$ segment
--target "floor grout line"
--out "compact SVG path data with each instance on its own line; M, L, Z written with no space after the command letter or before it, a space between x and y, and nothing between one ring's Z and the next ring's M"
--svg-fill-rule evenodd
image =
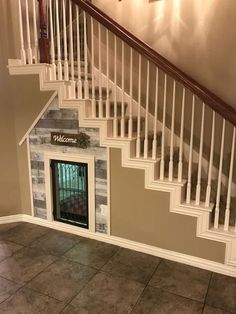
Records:
M138 303L142 296L145 290L149 285L150 282L152 278L159 266L162 260L161 258L160 260L156 266L153 272L152 273L152 274L144 287L143 291L142 292L138 298L136 302L133 306L133 307L130 313L132 313Z
M80 244L80 238L78 235L78 240L76 239L74 244L70 248L65 250L63 254L57 255L44 250L39 248L35 248L31 246L34 242L36 242L47 235L50 232L59 231L48 228L48 230L43 234L36 238L31 242L27 244L22 244L7 240L8 239L0 239L0 241L4 241L21 246L18 250L14 252L9 256L8 256L1 261L0 264L10 258L14 256L15 254L27 249L38 250L45 255L51 256L55 259L46 266L38 273L32 277L29 281L25 282L17 282L11 279L5 278L4 275L0 274L0 278L2 278L17 285L17 284L22 285L11 294L4 300L0 304L1 305L19 292L19 290L26 288L34 292L39 294L53 299L62 304L62 308L58 313L62 313L68 305L72 305L71 302L84 291L95 277L100 273L104 273L113 276L112 272L107 272L102 269L124 248L115 245L117 249L111 255L104 263L101 267L97 268L94 267L69 258L65 256L68 252ZM76 291L74 295L65 302L60 300L55 297L48 294L40 291L32 287L28 287L37 276L39 276L54 264L61 261L66 261L78 264L84 267L89 267L87 268L93 269L94 273L92 274L90 279L86 282L78 292ZM142 284L140 281L131 279L143 285L143 288L140 293L135 302L130 309L129 313L134 313L134 309L140 301L148 287L171 294L184 299L192 301L197 302L202 305L201 314L203 314L205 307L207 304L206 302L209 291L211 285L214 272L210 272L209 280L203 301L196 300L176 293L163 288L156 287L150 284L151 280L158 269L165 259L159 258L159 261L155 267L146 283L145 282ZM19 226L16 226L11 228L4 233L10 232ZM126 278L128 280L127 276L122 276L122 275L118 277ZM226 312L226 309L218 307L218 308ZM68 232L62 232L66 234ZM216 307L212 306L216 309Z
M203 303L203 305L202 314L203 314L206 303L207 296L209 291L212 279L213 275L212 271L211 274L211 275L209 280L207 289Z

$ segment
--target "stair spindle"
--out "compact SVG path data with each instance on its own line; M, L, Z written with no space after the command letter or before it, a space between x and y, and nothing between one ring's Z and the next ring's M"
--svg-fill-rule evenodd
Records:
M20 50L21 56L21 60L23 64L26 64L26 54L24 46L24 42L23 27L22 9L21 6L21 0L18 0L19 16L19 22L20 38L20 43L21 47Z
M109 77L110 73L109 68L109 31L110 30L106 29L106 73L107 77L106 84L106 118L109 118L110 116L110 109L109 92Z
M117 103L117 39L115 34L114 37L114 111L113 128L113 136L116 137L117 137Z
M56 0L55 4L56 6L56 23L57 41L57 64L58 80L62 80L62 69L61 56L61 52L60 31L59 13L58 0Z
M155 101L154 118L154 132L152 146L152 159L155 160L157 155L157 130L158 106L158 98L159 80L159 70L156 66L156 70L155 87Z
M141 76L142 72L141 68L142 64L141 56L139 53L139 57L138 74L138 109L137 126L137 133L136 150L136 158L140 158L140 141L141 123Z
M27 55L28 63L31 64L33 63L33 57L31 44L30 33L29 16L29 5L28 0L25 0L25 4L26 18L26 27L27 43Z
M147 74L146 91L146 100L145 117L145 130L144 147L144 158L146 159L148 156L148 127L149 109L149 87L150 81L149 83L150 75L150 63L148 59L147 61Z
M102 89L102 56L101 39L101 25L102 24L98 23L98 57L99 63L98 67L99 69L99 103L98 110L99 118L102 118L103 116L103 106Z
M176 82L174 79L173 83L173 87L172 104L172 115L171 128L170 145L170 153L169 170L169 181L172 181L173 179L173 159L174 141L174 136L175 118L175 106L176 88Z
M76 46L77 44L77 69L78 73L77 88L77 97L78 99L82 99L83 95L82 94L82 86L81 69L81 50L80 43L81 45L80 34L80 23L79 12L79 8L80 7L76 6L76 27L77 41Z
M27 42L27 55L28 63L31 64L33 63L32 51L31 42L30 30L29 19L29 9L28 0L25 0L26 19L26 26Z
M75 97L75 76L74 59L74 51L73 34L73 26L72 9L72 4L71 0L69 2L69 36L70 54L70 62L71 82L70 80L71 86L71 98L74 99Z
M188 179L187 186L186 203L189 204L190 204L191 200L191 193L192 179L191 181L192 173L192 166L193 148L193 138L194 124L195 106L195 95L193 95L192 104L191 124L190 144L189 150L189 154L188 171Z
M209 161L208 178L207 187L206 191L206 195L205 206L208 207L210 206L211 188L212 168L213 166L214 148L214 144L215 132L215 111L212 111L212 124L211 137L211 141L210 156Z
M198 205L200 204L201 186L201 181L202 165L203 147L204 132L205 114L205 103L203 103L202 108L201 128L200 139L199 155L198 166L197 182L196 191L196 195L195 204Z
M55 55L55 51L54 34L53 18L52 5L52 0L49 0L49 11L50 25L50 29L51 45L51 63L50 79L52 80L56 80L56 72Z
M124 86L124 77L125 73L124 56L124 41L121 42L122 55L121 60L122 58L121 73L121 106L121 138L124 138L125 130L125 126L124 109L124 93L125 95Z
M164 161L165 155L165 151L164 153L165 147L165 132L166 114L166 106L167 88L167 74L165 74L164 77L164 88L163 105L163 112L162 127L162 131L161 148L161 152L160 169L160 180L164 180L164 175L165 159Z
M214 224L214 228L217 229L219 224L219 216L220 206L221 188L222 171L223 163L224 146L225 130L225 119L223 119L222 130L221 145L220 160L218 174L217 191L216 204L215 211Z
M182 182L182 178L183 164L183 144L184 126L184 121L185 103L185 99L186 91L184 87L183 88L182 100L181 117L180 135L179 152L178 170L178 182Z
M66 11L65 0L63 0L62 5L63 24L63 30L64 48L64 80L67 81L69 80L69 73L68 58L68 54L67 49L68 51L67 44L67 33L66 16ZM76 14L78 10L78 9L77 5L76 8Z
M87 20L86 13L87 12L83 11L83 19L84 37L84 60L85 66L84 64L85 73L84 90L84 98L87 99L89 98L89 91L88 74L88 55L87 38Z
M233 131L232 142L231 155L230 166L228 184L227 197L225 214L224 229L226 231L228 231L229 228L230 212L231 195L232 191L232 182L234 166L234 161L235 143L235 138L236 128L234 127Z
M133 50L131 46L130 51L130 94L129 111L129 122L128 131L128 135L130 139L132 138L133 130L133 97Z
M94 21L92 17L91 16L90 22L91 20L91 65L92 83L92 117L95 118L96 116L96 108L95 91L95 84L94 67Z
M34 51L33 55L34 63L37 64L38 62L38 39L37 22L37 14L36 12L38 11L36 7L36 0L33 0L33 4L32 2L33 8L33 20L34 36Z

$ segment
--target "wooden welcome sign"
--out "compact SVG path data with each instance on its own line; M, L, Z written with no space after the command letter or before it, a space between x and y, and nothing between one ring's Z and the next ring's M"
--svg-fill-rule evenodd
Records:
M80 132L77 134L71 134L56 132L51 132L51 144L54 145L60 145L73 147L86 148L88 147L90 141L90 137L86 134L82 132Z

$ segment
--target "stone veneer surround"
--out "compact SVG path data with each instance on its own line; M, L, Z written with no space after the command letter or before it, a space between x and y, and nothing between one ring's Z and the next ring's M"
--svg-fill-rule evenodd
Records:
M46 200L44 164L44 152L55 152L65 154L77 154L81 156L94 156L95 160L95 193L96 227L96 231L106 233L107 231L107 194L107 149L99 145L99 130L96 128L79 128L78 110L74 109L60 109L58 105L58 100L56 97L31 132L29 136L31 163L32 184L34 215L40 218L46 219ZM51 132L59 132L75 134L80 131L85 133L90 136L90 144L88 148L84 149L72 147L53 145L50 143L51 139Z

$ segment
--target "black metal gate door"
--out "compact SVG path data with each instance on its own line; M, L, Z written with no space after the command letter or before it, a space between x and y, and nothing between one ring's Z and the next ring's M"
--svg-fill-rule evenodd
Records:
M83 163L69 162L65 161L53 160L51 162L52 176L53 198L53 214L55 220L65 222L71 224L77 225L81 227L88 228L88 168L87 164Z

